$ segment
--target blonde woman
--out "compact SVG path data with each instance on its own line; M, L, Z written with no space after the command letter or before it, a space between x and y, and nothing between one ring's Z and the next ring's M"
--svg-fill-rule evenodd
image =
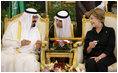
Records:
M115 61L116 63L116 59L113 52L114 51L115 43L115 33L113 28L111 27L106 27L104 23L105 15L103 10L99 8L92 10L89 12L89 17L91 25L92 25L93 29L91 29L91 30L87 32L85 40L84 50L84 54L86 61L85 59L85 63L86 71L89 72L107 72L108 70L108 66L114 63Z

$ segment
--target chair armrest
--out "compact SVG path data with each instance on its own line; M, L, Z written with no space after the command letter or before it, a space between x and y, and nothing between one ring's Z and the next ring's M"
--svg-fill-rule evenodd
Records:
M42 44L42 48L45 48L45 50L48 49L48 43L49 45L48 41L43 41Z
M73 64L73 65L77 65L77 61L78 53L78 47L82 45L82 41L79 41L73 44L74 55Z
M73 44L74 48L76 48L82 45L82 41L79 41Z
M47 46L48 42L49 41L43 41L42 44L43 47Z
M45 65L45 50L48 49L48 41L43 41L42 43L41 56L41 64L44 65Z

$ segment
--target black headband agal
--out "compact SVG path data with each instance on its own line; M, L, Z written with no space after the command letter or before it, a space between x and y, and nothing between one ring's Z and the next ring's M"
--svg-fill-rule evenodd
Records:
M65 10L60 10L62 11L66 11L68 14L67 16L62 16L58 15L58 12L60 12L59 10L56 14L57 17L62 18L67 18L69 15L69 12Z
M25 10L26 13L34 14L38 14L38 12L32 12Z

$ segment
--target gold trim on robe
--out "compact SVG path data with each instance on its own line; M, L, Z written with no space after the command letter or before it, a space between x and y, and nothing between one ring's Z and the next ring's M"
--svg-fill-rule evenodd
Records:
M17 39L20 40L21 36L21 22L19 20L18 28Z
M22 39L21 38L21 22L19 20L18 26L17 39L18 40ZM16 52L21 53L23 52L19 51L19 48L16 48Z
M73 39L74 37L74 35L73 24L71 24L71 35Z
M56 32L55 23L54 26L54 38L57 38Z
M40 33L41 40L42 42L42 35L41 30L39 26L37 26L38 29Z

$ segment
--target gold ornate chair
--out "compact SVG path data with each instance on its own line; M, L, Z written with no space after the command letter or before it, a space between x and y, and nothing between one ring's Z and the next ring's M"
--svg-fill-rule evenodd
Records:
M106 26L114 28L115 32L116 40L115 44L115 48L114 52L116 59L117 57L117 15L110 12L105 12L105 26ZM82 34L83 38L84 41L84 38L87 32L88 31L92 29L92 27L89 21L89 19L86 19L84 14L82 21L83 27L83 36ZM108 67L108 71L111 72L117 72L117 62L113 64ZM78 62L78 64L82 66L83 69L85 69L84 63L83 65L82 62ZM83 50L83 45L79 48L82 50ZM78 55L81 56L82 60L83 59L83 55Z
M45 58L44 60L45 56L43 52L45 52L44 49L48 48L48 37L49 29L48 31L49 25L49 18L47 14L46 17L47 18L43 18L41 17L39 21L40 21L38 25L40 27L41 31L42 39L42 43L41 56L41 63L42 65L45 61ZM22 13L20 14L19 14L9 19L8 20L8 15L6 15L4 20L5 26L4 28L6 29L3 31L6 31L8 27L9 29L10 25L14 24L13 23L18 21L20 17L23 13Z
M41 30L42 34L42 42L43 40L42 44L41 55L41 64L45 64L45 50L48 49L49 37L49 18L47 14L46 18L40 18L40 20L39 24L38 24Z

